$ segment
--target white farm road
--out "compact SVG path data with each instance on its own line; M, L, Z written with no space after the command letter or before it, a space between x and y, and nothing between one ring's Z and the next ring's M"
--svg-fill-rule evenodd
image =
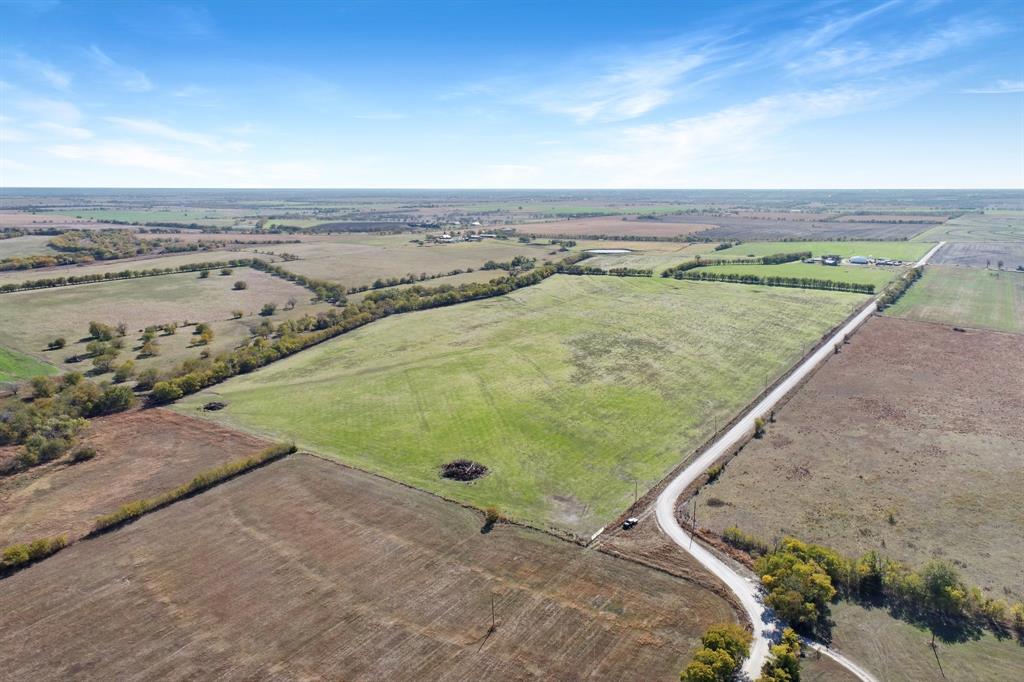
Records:
M742 669L752 679L756 679L769 655L769 648L782 625L766 608L762 602L762 589L758 582L741 574L691 537L678 523L675 512L678 499L685 489L696 480L716 461L737 446L753 431L755 418L766 416L775 405L833 353L833 348L851 334L877 310L877 301L872 301L799 365L791 374L745 413L737 423L712 444L692 463L674 478L656 500L655 512L658 524L664 533L714 575L724 582L737 598L753 624L755 636L749 656ZM815 642L805 642L805 644L831 658L864 682L877 682L876 678L858 665L822 644ZM917 262L915 266L923 266L946 242L940 242Z

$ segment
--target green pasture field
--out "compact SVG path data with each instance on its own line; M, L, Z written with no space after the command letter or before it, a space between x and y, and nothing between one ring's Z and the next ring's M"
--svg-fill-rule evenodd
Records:
M877 291L900 273L903 269L860 265L847 265L831 266L795 262L776 265L729 265L711 266L691 272L708 272L750 274L766 277L772 276L817 278L835 281L862 284L874 284Z
M477 507L495 506L514 519L588 536L632 504L634 491L645 492L806 352L807 348L866 300L855 294L644 278L555 276L538 285L496 298L387 318L253 373L239 377L177 403L175 409L284 439L359 467ZM441 465L464 457L488 466L488 475L469 484L440 478ZM200 407L213 398L227 402L226 409L206 414Z
M41 375L51 375L57 373L58 369L52 365L41 362L34 358L0 346L0 383L19 381Z
M583 264L604 269L619 268L630 268L651 269L657 274L663 270L693 259L697 255L705 256L714 249L714 244L700 243L691 244L674 242L643 242L587 241L578 243L573 251L585 251L589 249L630 249L634 253L622 254L600 254L591 256Z
M210 350L215 353L229 350L249 336L249 327L257 324L261 318L255 315L265 303L277 303L279 312L269 319L278 322L290 316L327 307L309 305L311 295L307 290L284 280L247 268L236 268L230 276L220 276L216 270L203 280L194 272L12 293L0 295L0 344L68 369L86 372L92 368L90 359L74 363L66 362L70 356L86 354L89 321L97 321L112 325L125 321L129 330L116 364L132 358L140 370L146 367L168 368L189 357L197 357L203 347L191 346L193 328L181 328L173 335L157 337L161 353L153 358L137 359L140 333L144 327L172 322L210 322L215 335ZM67 346L61 350L47 351L47 344L56 337L66 338ZM283 307L292 296L298 303L293 311L284 311ZM233 290L233 283L240 280L245 281L249 288L239 291ZM244 311L245 317L234 321L231 312L236 309Z
M912 241L936 242L941 241L1015 241L1024 240L1024 211L1001 210L983 214L969 214L961 216L929 229L915 236Z
M15 257L20 257L40 255L56 255L58 252L48 246L48 242L53 237L44 235L27 235L24 236L6 239L0 239L0 260Z
M335 240L283 245L270 247L260 247L260 251L286 252L299 256L300 260L288 262L281 265L290 271L319 279L341 283L349 287L368 285L380 278L399 277L409 274L436 274L456 269L479 268L489 260L506 263L518 255L536 258L538 262L560 259L566 255L550 245L520 243L516 240L492 240L420 246L410 241L425 235L402 234L398 235L363 235Z
M932 245L920 242L890 241L795 241L791 242L746 242L733 247L712 253L709 257L733 258L742 257L760 257L782 253L791 253L809 251L815 256L836 255L846 258L858 255L868 257L910 261L915 261L924 256Z
M990 329L1007 332L1024 333L1024 273L1016 272L929 265L924 274L898 302L887 310L887 314L910 319L967 327Z

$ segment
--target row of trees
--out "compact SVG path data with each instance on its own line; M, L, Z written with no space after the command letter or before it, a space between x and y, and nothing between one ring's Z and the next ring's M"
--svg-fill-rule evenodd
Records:
M127 269L115 272L95 273L80 275L61 276L0 285L0 293L10 293L18 291L67 286L117 280L157 276L188 272L203 271L220 268L241 267L251 266L253 262L263 262L256 259L243 258L224 261L185 264L175 267L140 269Z
M978 622L998 631L1009 625L1024 634L1024 604L1008 605L1004 600L985 597L979 588L966 586L955 568L946 561L932 560L918 571L871 550L857 558L845 557L832 549L786 537L779 547L756 558L755 567L767 592L765 600L780 616L802 632L813 633L822 627L829 603L836 597L887 604L893 613L913 622L943 623Z
M607 275L627 277L652 277L654 271L650 269L622 267L607 269L581 264L560 266L558 273L562 274L579 275Z
M763 276L751 273L736 273L700 271L679 273L674 276L679 279L763 285L770 286L841 291L870 294L874 293L875 289L874 285L866 283L840 282L831 280L805 277Z
M774 265L788 263L812 257L812 252L808 251L801 252L781 253L768 255L756 258L726 259L702 259L699 254L693 259L667 269L662 272L662 277L674 277L681 280L680 274L695 269L723 265ZM720 244L719 246L729 248L729 244Z
M695 653L691 662L680 674L680 682L731 682L737 678L744 661L748 658L753 637L749 631L737 624L728 623L711 626L701 638L701 646ZM785 628L779 642L770 648L770 657L764 664L758 682L800 682L800 637L791 628Z
M573 255L559 264L546 264L525 273L498 278L486 283L469 283L456 287L449 285L430 287L416 285L401 289L386 289L369 293L357 304L349 304L316 316L309 315L278 325L276 339L262 334L254 337L248 345L212 359L186 361L170 377L154 384L149 400L157 404L172 401L223 381L238 374L248 372L389 315L451 305L467 301L503 295L520 288L533 285L557 273L559 266L582 257Z
M909 289L923 274L923 267L919 266L913 268L887 287L879 299L879 308L883 309L894 303L906 293Z

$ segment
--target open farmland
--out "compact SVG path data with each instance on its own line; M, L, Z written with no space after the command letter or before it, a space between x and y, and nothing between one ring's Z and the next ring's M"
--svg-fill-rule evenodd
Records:
M662 222L651 220L638 220L633 216L603 216L605 217L583 218L560 221L537 223L523 223L515 226L518 233L543 237L554 236L581 237L588 236L593 237L604 236L677 238L697 233L714 226L710 224L690 224Z
M38 565L6 579L0 594L0 667L16 679L169 679L342 678L350 680L596 679L671 679L687 663L708 624L736 620L729 603L698 584L523 528L499 524L483 535L480 514L394 483L306 455L297 455L267 466L96 539L80 542ZM47 655L39 656L38 640L46 632ZM497 627L490 635L492 598Z
M914 241L981 241L985 242L998 241L1019 241L1024 239L1024 211L998 211L984 214L966 214L927 230L914 237Z
M55 374L59 371L55 366L40 361L30 356L0 346L0 384L28 379L34 376Z
M887 314L899 317L942 324L1019 333L1024 333L1024 272L999 272L992 270L946 266L929 266L920 280L893 306L887 310Z
M919 242L849 241L794 241L790 242L746 242L711 254L709 258L727 258L760 257L783 253L811 252L813 256L836 255L846 258L859 255L871 258L881 258L908 261L916 261L925 255L933 245Z
M700 272L745 275L755 275L761 277L786 277L811 278L859 284L873 284L877 291L901 272L899 268L884 267L865 265L850 265L828 266L820 264L810 264L799 262L793 262L775 265L753 265L735 264L704 267L690 272L696 273Z
M172 322L213 322L214 335L211 351L229 350L240 340L248 337L248 326L257 324L260 318L253 316L264 303L276 303L281 311L271 319L276 322L285 316L299 314L309 309L310 292L296 285L249 268L236 268L230 276L222 276L216 271L203 280L194 272L18 292L0 295L0 316L5 322L0 328L0 344L68 368L83 371L90 368L89 362L67 363L66 357L85 354L90 320L113 325L125 321L129 330L121 360L134 357L140 332L144 327ZM161 355L137 362L140 369L151 364L166 367L188 357L196 357L201 349L189 346L192 341L191 328L182 328L174 336L158 336ZM67 345L63 350L47 351L47 344L56 337L66 338ZM290 297L303 304L291 312L282 309ZM247 316L233 321L231 310L243 310ZM247 282L247 288L238 292L232 288L236 281Z
M716 240L740 239L746 241L803 239L809 241L843 239L901 240L909 238L931 227L935 223L913 223L857 222L826 220L807 221L798 217L765 219L750 215L725 215L706 214L687 216L667 216L659 218L656 223L682 230L690 226L699 229L698 237Z
M873 549L918 567L934 557L957 562L968 581L981 587L991 596L1003 598L1005 588L1019 600L1024 596L1024 534L1024 412L1024 337L990 332L960 333L946 327L875 316L801 388L794 393L762 440L753 440L728 465L720 479L700 492L699 522L719 533L732 524L769 542L788 534L854 555Z
M106 261L95 261L91 263L0 272L0 285L20 283L31 280L121 272L125 270L147 270L157 268L173 268L183 265L222 262L243 258L248 258L251 254L233 250L190 252L171 255L150 255ZM271 257L264 256L264 260L275 260Z
M251 455L267 447L269 443L255 437L163 409L150 409L92 420L80 439L83 445L95 448L98 454L93 460L73 465L58 462L29 469L0 479L0 546L63 534L73 540L87 534L98 516L112 512L123 503L160 494L188 481L198 472L238 458Z
M984 630L950 631L940 627L935 640L935 650L931 646L931 631L894 618L884 609L865 607L841 601L830 609L834 625L832 629L832 646L883 680L926 682L946 680L983 680L987 682L1013 682L1020 679L1024 664L1024 647L1014 635L999 637Z
M388 318L180 402L175 408L191 413L214 396L229 403L226 409L205 416L262 433L286 438L359 467L477 506L496 505L514 518L588 535L632 503L635 483L645 491L783 371L865 299L862 295L642 278L557 276L504 297ZM440 465L462 457L489 466L490 473L469 485L440 478Z
M1024 239L1014 242L1009 241L997 242L949 242L940 249L932 258L930 262L938 264L980 268L997 268L999 262L1003 261L1005 269L1015 270L1019 267L1024 268Z
M606 269L623 268L651 269L657 274L663 270L693 259L699 255L706 255L713 249L713 245L703 243L689 244L670 242L648 242L653 248L634 249L638 242L619 242L617 246L606 242L598 247L587 245L583 250L596 248L609 249L631 249L631 253L617 254L599 254L590 256L582 265ZM574 250L579 250L582 246L578 245Z
M478 269L488 261L507 262L518 256L534 257L539 261L555 258L549 255L556 247L536 244L530 245L513 240L489 240L447 244L419 245L410 241L425 235L397 235L338 237L330 241L262 247L260 251L285 252L297 255L301 260L288 262L285 266L287 270L310 277L341 283L350 287L368 285L379 279L425 273L429 275L469 268Z
M55 255L59 252L47 246L52 236L38 235L28 235L0 240L0 260L11 258L41 255Z

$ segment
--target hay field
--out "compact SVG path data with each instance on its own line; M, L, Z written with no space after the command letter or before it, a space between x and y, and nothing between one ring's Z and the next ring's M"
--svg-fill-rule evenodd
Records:
M349 680L674 679L691 656L708 624L736 619L727 601L691 582L524 528L501 524L483 535L480 514L424 493L306 455L292 456L147 516L123 529L79 543L5 580L0 595L0 668L13 679L60 680L76 677L95 679L344 679ZM496 629L488 636L493 598ZM40 639L46 640L46 655L40 655Z
M652 486L750 399L866 299L860 295L788 289L639 278L557 276L508 296L388 318L248 375L236 378L175 405L190 415L215 396L229 406L206 417L296 443L345 462L478 507L496 505L511 517L588 536L632 503L635 481L641 492ZM470 458L491 468L487 476L468 484L441 479L440 465L457 458Z
M764 439L751 441L728 465L718 481L700 491L699 523L719 533L731 524L768 541L789 534L855 555L873 549L919 567L934 557L956 562L969 582L985 589L988 595L1005 599L1004 588L1020 601L1024 594L1024 459L1024 336L986 332L956 332L946 327L875 316L782 407Z
M831 266L795 262L776 265L745 265L741 264L710 266L692 272L701 272L735 274L749 274L765 277L775 276L788 277L799 277L825 279L833 281L875 285L876 291L898 275L903 270L898 268L863 265L847 265Z
M1024 272L1011 272L947 266L929 266L920 280L894 305L887 310L885 314L908 319L968 327L1018 333L1024 333Z

